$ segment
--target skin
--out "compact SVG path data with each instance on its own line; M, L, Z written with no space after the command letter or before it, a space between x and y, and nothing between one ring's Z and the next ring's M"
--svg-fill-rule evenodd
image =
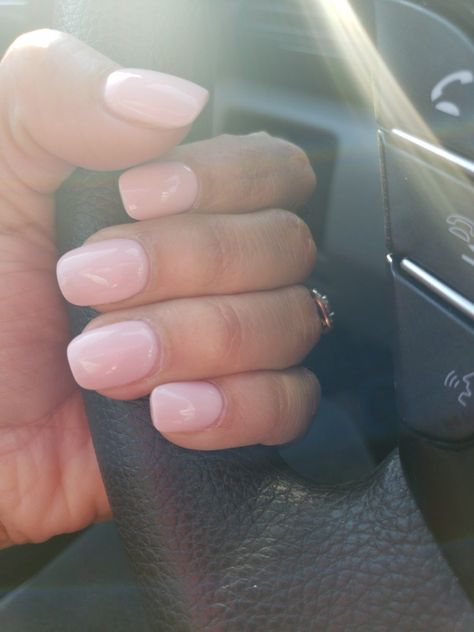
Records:
M321 328L308 292L301 285L315 263L315 247L307 227L298 217L280 208L295 209L309 197L316 179L301 149L263 134L240 138L226 136L174 149L188 130L142 126L110 114L104 106L101 94L104 78L118 66L72 37L45 30L22 36L7 53L0 65L0 546L45 540L56 534L75 531L111 514L91 442L81 394L68 368L65 350L69 340L65 307L55 277L57 254L54 238L54 192L75 166L101 170L124 169L168 154L167 159L182 161L194 170L200 184L200 194L189 213L110 228L91 237L88 243L121 236L138 240L148 253L152 274L142 293L121 303L96 306L102 313L87 329L125 320L145 319L154 328L167 350L165 363L138 382L103 392L109 397L127 399L148 394L155 386L171 381L210 379L221 389L227 405L218 425L205 432L168 435L169 440L188 448L210 449L258 443L274 444L289 441L304 432L316 408L319 390L314 375L295 367L317 341Z

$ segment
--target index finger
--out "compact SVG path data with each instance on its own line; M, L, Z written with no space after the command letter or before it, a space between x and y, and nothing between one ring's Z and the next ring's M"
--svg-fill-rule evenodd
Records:
M295 209L304 204L313 192L316 182L316 177L305 153L296 145L262 132L245 136L222 135L212 139L178 147L161 160L136 167L125 172L120 178L119 185L125 209L132 218L140 220L188 211L198 211L202 213L245 213L270 208Z

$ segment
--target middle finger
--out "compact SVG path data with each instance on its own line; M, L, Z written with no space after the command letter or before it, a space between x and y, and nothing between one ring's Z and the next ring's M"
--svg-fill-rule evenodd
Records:
M315 261L316 249L310 230L302 220L290 212L275 209L240 215L210 215L186 214L107 228L97 233L83 246L63 255L58 264L58 281L64 297L75 305L92 305L101 311L111 311L175 298L248 292L276 288L302 282L310 273Z

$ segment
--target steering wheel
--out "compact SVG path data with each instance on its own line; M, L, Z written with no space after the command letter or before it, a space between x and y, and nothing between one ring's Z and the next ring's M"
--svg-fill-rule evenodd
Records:
M121 402L108 400L93 392L85 395L93 440L118 527L138 579L144 587L152 629L166 631L234 631L373 630L421 631L474 630L474 609L425 524L407 483L397 450L372 475L361 481L332 488L319 486L292 473L272 448L256 447L203 454L178 448L164 440L151 425L146 401ZM220 37L224 6L237 4L207 0L99 0L56 0L54 26L79 37L125 66L155 68L192 79L212 89L213 77L219 47L225 46L225 38ZM78 246L92 233L107 225L127 222L118 197L115 175L78 172L63 188L58 197L58 241L61 252ZM92 310L72 308L70 314L73 333L77 335L92 316ZM205 118L197 132L200 136L210 135L210 121Z

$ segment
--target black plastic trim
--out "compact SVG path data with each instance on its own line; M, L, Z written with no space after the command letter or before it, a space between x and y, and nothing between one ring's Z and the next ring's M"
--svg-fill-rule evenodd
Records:
M402 425L400 439L400 453L402 465L411 490L428 526L436 539L446 559L455 573L469 598L474 602L474 502L472 486L474 479L474 444L468 443L454 448L442 445L419 435Z

